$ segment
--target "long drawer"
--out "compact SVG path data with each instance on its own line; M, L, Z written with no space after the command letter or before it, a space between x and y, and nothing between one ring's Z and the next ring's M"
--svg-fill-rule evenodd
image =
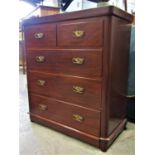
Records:
M55 98L68 102L86 107L96 109L100 109L101 97L101 86L100 81L96 80L91 80L87 79L68 76L60 76L56 74L47 74L43 73L35 72L30 71L28 74L29 86L29 91L34 93L51 97Z
M34 70L42 71L45 72L58 73L72 75L78 76L93 77L97 77L101 76L102 72L101 73L102 69L101 67L102 65L102 50L100 49L91 49L87 50L81 49L83 50L78 49L76 50L70 49L62 50L58 50L54 49L56 50L49 50L51 51L43 50L38 50L28 51L27 56L28 64L28 68Z
M42 117L46 118L50 120L56 121L65 125L69 125L71 127L91 134L97 136L99 136L100 130L99 131L100 121L100 112L88 110L83 108L81 108L71 105L65 104L56 100L49 98L37 95L34 95L30 94L30 103L31 101L30 108L30 112L33 114L38 115Z

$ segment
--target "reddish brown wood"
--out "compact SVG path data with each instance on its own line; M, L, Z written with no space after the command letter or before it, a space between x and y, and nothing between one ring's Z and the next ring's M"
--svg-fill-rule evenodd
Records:
M102 32L104 24L103 25L103 20L100 18L95 18L97 19L81 20L77 20L68 22L63 22L57 25L57 30L58 46L68 47L94 47L101 47L103 44L102 37L103 39L103 32ZM79 38L74 36L73 33L75 31L79 31L79 30L84 32L84 34L83 36ZM99 24L96 24L97 23Z
M120 122L122 122L126 116L127 104L126 94L127 94L128 73L128 65L130 38L130 25L125 21L121 19L115 18L117 17L112 17L111 20L111 30L110 43L111 50L110 55L109 70L110 72L108 80L109 84L109 89L108 93L109 93L107 100L108 107L110 110L108 116L109 117L108 122L108 130L107 134L109 135L116 129Z
M27 64L28 90L29 94L30 116L31 120L45 125L69 135L77 138L94 145L105 151L123 130L126 124L126 99L125 99L127 87L128 67L129 38L130 36L130 24L132 21L133 16L117 8L109 6L111 7L108 7L93 9L57 15L35 19L31 19L24 22L26 47ZM46 31L48 37L43 42L37 43L29 36L39 28ZM75 123L71 118L74 112L85 117L83 124ZM76 65L71 62L72 57L84 57L85 61L82 65ZM72 33L75 30L82 30L86 33L82 38L73 38ZM84 88L84 93L77 94L73 90L73 86L78 86ZM40 63L35 62L35 56L44 56L46 60ZM40 111L37 106L41 106L40 108L46 111ZM38 80L43 80L38 83L44 86L37 85ZM47 24L47 29L43 26Z
M27 55L28 59L29 69L34 70L45 72L59 73L71 75L89 77L97 77L101 76L102 72L101 73L102 67L102 50L100 49L81 49L77 50L71 49L62 50L58 50L54 49L56 50L45 51L47 50L39 50L41 51L36 50L30 51ZM80 58L84 59L83 64L76 64L72 62L73 57L74 58ZM36 61L36 57L39 56L43 56L45 57L45 61L41 63Z
M83 132L74 128L72 128L61 123L59 123L56 121L50 120L45 118L38 115L32 114L30 114L31 121L34 122L39 123L43 125L51 128L66 134L67 135L68 135L81 140L97 147L99 147L99 137L95 136L92 135L85 132Z
M46 49L51 48L54 46L56 46L56 25L54 24L41 24L39 25L31 26L27 26L24 28L26 41L26 45L27 49L30 48L42 48ZM35 38L35 34L38 33L43 33L44 36L42 38L38 39Z
M100 145L103 151L106 151L106 147L107 149L118 135L124 128L126 120L126 113L127 103L125 95L126 96L127 92L128 66L128 60L130 32L130 26L128 22L121 19L115 17L111 17L106 19L105 30L103 30L109 33L105 36L106 40L104 40L105 44L104 48L103 67L103 72L104 76L103 85L106 87L103 87L102 96L102 101L101 110L102 108L101 117L101 130L101 136L105 139L110 139L107 141L101 140Z
M88 110L71 105L65 104L61 102L56 101L56 100L40 96L36 95L30 95L31 100L30 111L32 113L57 122L62 123L65 125L69 126L78 130L80 130L92 135L99 136L99 129L100 121L99 123L100 117L100 112L96 112L89 110ZM84 118L83 119L81 122L75 120L73 115L78 115ZM40 104L46 106L48 107L44 110L41 110L39 106Z
M100 81L88 80L83 79L79 78L75 78L57 75L40 73L34 72L30 72L29 75L29 91L34 93L43 95L55 98L68 102L90 108L100 109L101 97L101 88ZM73 86L79 86L84 88L84 93L80 94L73 91ZM45 85L43 86L39 86L37 83L38 80L43 80L45 81Z
M107 152L107 149L115 140L124 129L124 128L126 125L127 120L125 119L120 122L122 123L119 123L119 124L115 130L113 131L111 135L106 138L100 138L100 146L101 150L105 152L106 150Z
M30 25L44 23L58 22L62 21L80 19L99 17L111 16L115 16L122 19L127 21L130 22L132 21L133 17L132 15L122 10L117 7L112 6L108 6L106 7L102 7L95 9L97 8L88 9L80 11L75 11L70 14L71 13L66 13L59 15L59 14L51 16L48 16L40 18L30 19L23 22L24 25Z

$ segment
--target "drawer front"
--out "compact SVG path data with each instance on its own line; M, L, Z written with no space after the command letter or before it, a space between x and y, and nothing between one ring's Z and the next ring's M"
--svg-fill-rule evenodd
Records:
M100 50L63 50L55 51L57 50L53 50L51 51L32 51L28 52L27 56L28 58L28 68L32 70L35 70L47 72L58 73L72 75L79 76L96 77L101 76L101 72L102 68L101 69L102 63L102 51Z
M83 47L81 46L88 47L97 47L102 46L103 42L103 20L99 18L100 19L86 20L79 20L68 22L64 22L57 25L57 30L58 46L74 46Z
M37 25L29 26L25 27L25 31L24 29L25 35L26 46L29 50L29 48L42 48L46 49L56 46L56 25L54 24L39 24L41 25Z
M92 111L81 108L71 105L65 104L56 100L53 99L31 94L30 97L30 112L32 113L51 120L56 121L65 125L67 125L78 130L80 130L88 133L94 135L99 136L100 117L100 112Z
M74 78L67 76L59 76L51 74L47 74L34 72L30 72L28 73L29 91L34 93L51 97L55 98L68 102L75 104L81 105L82 106L91 108L100 109L101 95L101 86L100 81L91 80L87 80L82 78Z

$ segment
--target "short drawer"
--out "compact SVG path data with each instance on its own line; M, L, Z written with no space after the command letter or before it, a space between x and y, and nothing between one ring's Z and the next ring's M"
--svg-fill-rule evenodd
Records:
M46 49L56 46L56 25L54 24L42 24L38 25L34 25L25 27L24 32L25 32L25 36L26 46L28 49L31 48L42 48Z
M30 92L55 98L68 102L86 107L90 108L99 109L100 109L101 97L101 85L100 81L94 80L90 80L82 78L78 78L67 76L61 76L53 74L49 74L34 72L29 72L28 74L28 78L29 90Z
M67 22L64 22L57 25L57 36L58 46L68 46L73 47L71 46L82 47L98 47L103 45L103 20L99 18L95 19L89 20L79 20Z
M63 124L81 131L97 136L99 136L100 130L99 132L100 120L100 112L96 111L86 110L88 109L81 108L71 105L65 104L59 101L49 98L37 95L34 95L30 94L30 112L33 114L35 114L50 120L52 120Z
M44 51L30 51L27 53L28 67L29 69L34 70L46 72L57 73L72 75L78 76L91 77L97 77L101 76L102 66L102 51L98 49L94 50L91 49L87 50L72 50L69 49L65 50L58 50Z

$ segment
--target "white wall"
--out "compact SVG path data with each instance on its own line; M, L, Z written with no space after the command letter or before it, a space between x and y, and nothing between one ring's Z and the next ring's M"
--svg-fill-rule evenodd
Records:
M135 12L135 0L128 0L127 3L127 10L130 14L131 13Z
M43 5L48 6L52 6L50 7L54 6L52 7L58 7L58 0L44 0Z
M97 7L97 3L91 2L87 0L82 0L82 9L96 8Z

